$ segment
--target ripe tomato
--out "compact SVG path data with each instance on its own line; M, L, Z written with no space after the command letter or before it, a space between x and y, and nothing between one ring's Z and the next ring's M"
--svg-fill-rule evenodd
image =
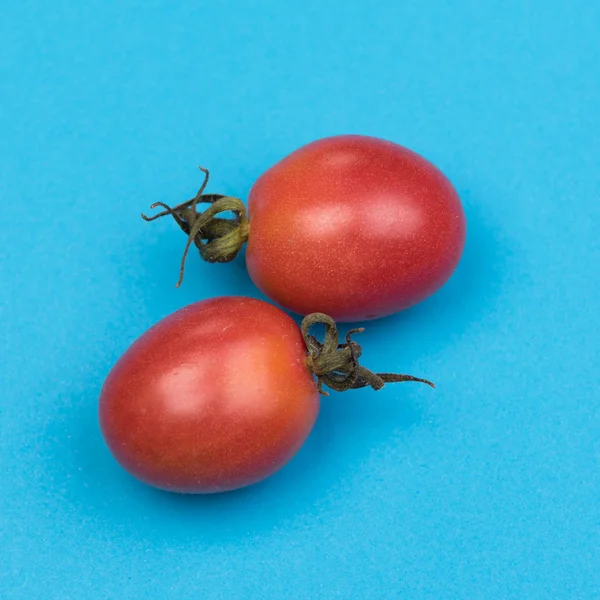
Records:
M253 186L249 198L250 230L247 251L247 267L252 280L265 294L284 307L301 314L322 311L338 321L351 321L377 318L403 310L425 299L444 284L457 266L464 246L466 225L460 200L448 179L432 164L417 154L397 144L371 137L347 135L322 139L300 148L265 172Z
M107 445L123 467L136 477L156 487L177 492L206 493L230 490L256 482L275 472L292 458L311 431L319 410L319 393L311 372L306 365L306 346L295 322L281 310L264 302L247 298L229 297L208 300L188 306L167 317L145 333L129 348L112 369L101 391L99 410L101 429Z
M388 141L356 134L320 139L297 150L265 172L251 189L248 206L249 221L240 199L203 193L208 175L196 197L173 208L159 202L165 211L144 219L151 220L170 214L189 237L180 272L180 283L188 248L195 241L203 258L211 262L226 262L234 258L247 239L247 267L252 280L265 294L287 309L303 315L321 310L339 321L374 319L405 309L425 299L444 284L457 266L464 246L466 226L464 213L458 196L448 179L432 164L414 152ZM196 211L202 201L212 205L203 214ZM236 217L230 221L216 215L232 211Z
M305 317L300 330L291 318L279 309L262 301L239 297L225 297L198 302L172 314L147 331L124 354L109 373L101 392L99 406L100 425L107 445L123 467L141 480L160 488L177 492L206 493L230 490L254 483L275 472L292 458L310 433L318 414L323 384L338 391L369 386L377 390L388 382L415 381L434 385L428 381L408 375L371 372L358 363L362 348L350 337L361 329L348 331L345 343L340 344L335 322L325 314L313 314ZM316 322L325 325L325 338L322 343L309 332Z

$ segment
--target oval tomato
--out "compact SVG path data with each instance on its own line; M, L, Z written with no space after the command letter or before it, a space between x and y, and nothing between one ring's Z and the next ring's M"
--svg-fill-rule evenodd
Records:
M208 177L196 197L173 208L158 202L165 210L147 220L171 214L189 237L181 268L180 282L187 250L194 241L203 258L211 262L226 262L234 258L247 239L247 267L252 280L264 293L285 308L300 314L322 311L339 321L365 320L385 316L410 307L432 294L446 282L458 264L465 241L466 223L460 200L449 180L432 164L417 154L392 142L366 136L343 135L319 140L297 150L265 172L251 189L248 206L249 220L240 199L203 193ZM212 204L204 213L197 212L197 206L203 202ZM218 214L233 211L235 218L229 221Z
M257 482L276 471L291 459L310 433L319 412L319 393L328 395L323 386L339 391L369 386L379 390L388 382L416 381L434 386L431 382L408 375L371 372L358 363L362 348L350 337L360 330L350 330L341 345L335 323L329 316L320 313L306 316L300 330L293 320L281 310L262 301L239 297L222 297L196 303L173 313L146 332L128 349L111 370L102 388L99 404L100 426L107 445L123 467L141 480L165 490L193 493L207 493L231 490ZM317 322L325 326L325 338L322 343L309 332Z
M348 135L322 139L300 148L268 170L257 180L249 195L250 231L247 252L247 267L252 280L265 294L284 307L302 315L321 310L340 322L378 318L403 310L425 299L445 283L459 262L465 239L465 218L459 198L449 180L432 164L417 154L396 144L371 137Z
M138 478L156 487L177 492L206 493L235 489L261 480L287 463L302 445L312 428L319 410L319 393L311 372L306 365L306 346L295 322L280 309L258 300L235 297L211 299L188 306L167 317L145 333L129 348L112 369L101 391L99 413L102 433L110 450L124 468Z

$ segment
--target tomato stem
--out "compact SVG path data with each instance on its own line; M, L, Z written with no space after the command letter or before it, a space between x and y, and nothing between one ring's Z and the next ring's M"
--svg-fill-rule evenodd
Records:
M357 328L349 330L345 337L345 343L339 344L339 335L336 323L331 317L322 313L311 313L304 318L301 326L302 334L308 350L307 365L317 378L319 392L323 395L328 396L328 392L323 389L323 384L336 391L343 391L369 386L376 390L381 389L385 383L410 381L423 383L435 388L434 384L430 381L409 375L388 373L375 373L360 365L358 361L362 353L362 348L358 343L352 340L352 334L364 332L364 328ZM325 331L324 342L320 341L310 333L310 329L317 324L325 325Z
M238 198L216 194L203 194L209 179L209 171L202 167L198 167L205 175L202 185L196 195L189 200L172 207L162 202L153 203L150 208L163 207L163 211L152 216L141 215L145 221L153 221L164 216L171 215L182 230L187 234L188 238L181 261L179 277L176 287L180 286L183 280L185 264L192 242L196 245L202 258L210 263L221 262L230 262L235 258L248 238L249 224L244 203ZM198 212L198 204L206 203L210 205L204 212ZM216 216L226 212L233 212L233 218L224 218Z

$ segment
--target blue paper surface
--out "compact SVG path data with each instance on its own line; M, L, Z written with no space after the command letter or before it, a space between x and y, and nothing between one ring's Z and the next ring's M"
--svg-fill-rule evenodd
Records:
M244 599L596 599L599 593L600 499L600 169L600 4L594 0L549 3L541 0L297 1L23 1L3 4L0 33L0 597L6 600L161 598ZM425 375L439 386L399 385L326 397L316 429L293 463L265 483L236 493L211 497L184 497L151 490L122 471L103 444L97 422L97 395L110 366L138 335L169 312L200 298L229 294L261 296L251 284L241 259L230 265L207 265L191 254L184 286L174 289L184 237L169 219L146 225L138 215L155 201L178 202L193 194L201 182L198 163L211 168L210 190L246 198L253 181L274 162L307 141L342 132L386 137L424 154L451 178L464 202L469 228L465 257L451 282L424 304L394 317L371 323L361 338L366 367Z

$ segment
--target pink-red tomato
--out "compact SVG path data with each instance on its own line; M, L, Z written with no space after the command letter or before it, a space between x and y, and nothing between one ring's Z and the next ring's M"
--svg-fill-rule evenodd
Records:
M165 318L135 341L110 371L101 392L99 410L101 429L108 447L121 465L140 480L162 489L190 493L209 493L235 489L261 480L276 471L292 458L310 433L319 412L319 394L311 372L306 365L306 347L299 328L291 318L278 308L257 300L239 297L226 297L203 301L186 307Z
M449 180L432 164L417 154L392 142L365 136L345 135L322 139L298 149L265 172L253 186L249 199L250 230L247 251L247 265L252 280L268 296L284 307L301 314L321 311L341 322L376 318L405 309L425 299L444 284L457 266L464 246L466 226L464 213L458 196Z

